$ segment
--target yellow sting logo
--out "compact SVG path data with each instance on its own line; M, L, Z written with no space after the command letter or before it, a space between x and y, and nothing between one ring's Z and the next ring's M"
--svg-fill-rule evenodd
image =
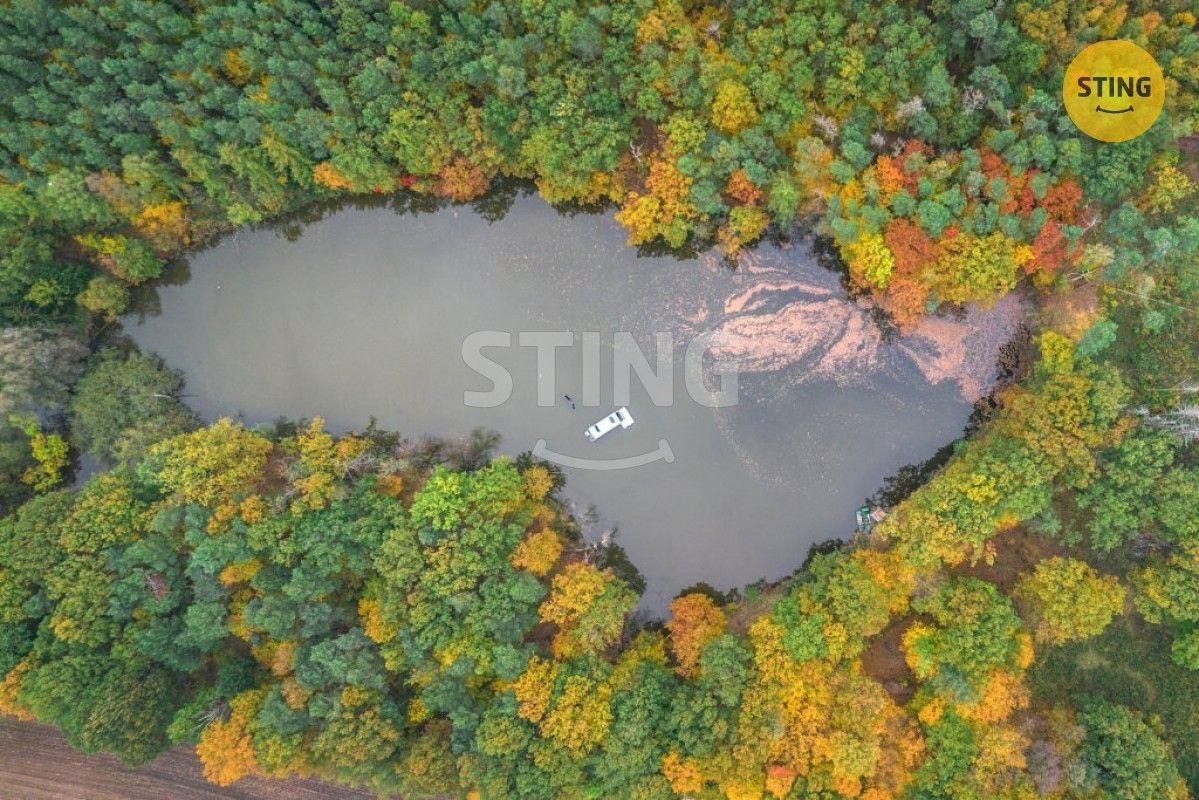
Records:
M1149 53L1129 40L1109 40L1091 44L1079 53L1066 70L1062 91L1064 104L1071 119L1087 135L1104 142L1120 142L1139 136L1151 127L1162 111L1165 97L1165 83L1161 68Z

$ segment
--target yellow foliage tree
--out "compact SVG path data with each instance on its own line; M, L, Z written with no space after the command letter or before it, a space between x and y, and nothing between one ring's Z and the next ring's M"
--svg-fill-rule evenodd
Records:
M636 603L636 594L610 572L584 563L571 563L554 577L550 595L539 608L541 620L558 624L559 630L553 641L554 655L559 658L567 658L589 652L598 652L614 644L619 638L624 626L625 617Z
M131 297L127 284L119 279L103 274L92 278L85 289L76 296L76 303L95 314L100 315L109 322L114 322L128 309Z
M249 82L253 75L253 70L243 57L239 49L231 48L224 51L222 59L222 67L231 82L238 86L242 86Z
M962 234L945 238L942 242L939 256L925 271L925 279L937 292L939 299L956 303L972 301L990 302L1014 287L1024 266L1033 260L1034 254L1030 246L1021 244L1003 233L996 232L985 236Z
M313 169L313 181L322 186L339 191L351 192L355 190L354 183L329 162L325 161L316 165Z
M880 550L861 548L853 552L853 559L859 563L872 581L882 589L888 615L893 616L905 613L908 609L911 596L918 584L916 572L912 565L904 560L901 554L892 549Z
M262 520L266 515L268 509L266 501L259 495L251 495L243 500L240 504L238 510L238 515L247 525L251 525Z
M300 685L300 684L294 677L289 675L283 678L280 684L280 691L283 698L288 707L297 710L304 709L311 696L311 692Z
M1146 210L1152 213L1171 213L1175 208L1176 204L1194 194L1196 190L1196 186L1187 175L1173 165L1167 165L1158 170L1153 183L1146 194L1144 203Z
M35 416L14 415L9 417L9 422L23 431L29 438L29 447L35 463L24 471L20 480L38 492L48 491L59 483L62 470L67 466L69 446L66 441L60 434L43 432Z
M209 427L167 439L153 446L150 451L150 463L158 466L157 479L170 491L177 494L186 502L214 505L217 501L250 493L261 478L272 446L268 440L235 424L228 418L223 418Z
M756 123L760 117L751 92L744 84L732 79L724 79L717 86L711 108L711 118L714 125L721 131L728 134L734 134Z
M991 675L978 694L977 700L967 703L959 704L956 710L962 717L984 723L996 723L1008 718L1013 712L1027 707L1029 702L1029 693L1022 681L1020 675L1011 670L997 669Z
M0 716L10 716L23 721L31 721L35 719L33 713L20 702L19 695L22 676L29 670L30 665L27 660L21 660L0 681Z
M669 145L652 159L646 183L648 193L630 192L615 219L629 231L628 240L629 245L641 245L660 237L675 247L682 245L691 229L690 222L697 214L689 199L692 180L679 169L674 148Z
M1086 563L1075 559L1055 557L1040 561L1031 572L1022 576L1012 594L1028 620L1038 641L1058 645L1077 639L1099 634L1123 608L1126 591L1115 576L1102 576Z
M548 469L539 463L524 469L522 476L525 495L533 502L538 502L544 499L554 487L554 478Z
M380 603L377 598L369 595L360 598L358 605L358 611L364 632L371 640L379 644L391 641L398 634L400 629L399 625L389 621L384 617Z
M403 476L392 473L379 476L377 484L377 489L379 493L392 498L397 498L401 497L405 485Z
M512 688L518 702L517 711L518 715L532 723L539 723L548 709L559 667L556 663L534 656L530 661L522 675L513 683Z
M182 202L173 201L148 205L142 208L133 221L134 227L160 251L172 251L190 244L190 222L186 207Z
M679 753L671 751L664 756L660 770L670 783L673 790L676 794L683 795L694 794L701 791L704 783L702 773L695 759L682 757Z
M541 722L540 729L543 734L566 748L577 758L583 757L600 743L606 735L611 722L611 687L605 683L598 683L584 676L572 676L566 679L561 693L550 711Z
M324 430L324 419L318 416L311 421L307 429L296 436L293 445L299 456L299 465L304 475L293 481L301 496L293 504L293 511L299 513L305 510L317 510L326 508L336 495L338 478L343 477L351 461L365 451L369 444L365 439L350 435L335 439Z
M513 552L511 558L513 565L521 569L525 569L537 576L543 576L549 572L560 557L563 547L561 540L553 530L546 528L529 535Z
M993 791L1002 785L1003 777L1009 774L1011 770L1024 769L1027 765L1025 752L1030 743L1028 736L1009 724L988 724L976 727L978 752L973 765L973 772L979 782Z
M895 262L894 254L887 246L882 235L877 233L865 233L857 241L844 246L843 253L848 263L851 275L859 285L880 288L887 287Z
M727 222L718 229L717 236L726 254L735 254L745 245L757 240L766 230L770 221L769 214L762 208L752 205L740 205L732 208L729 213Z
M259 572L263 564L256 556L245 560L226 565L219 573L219 580L223 585L228 586L247 582Z

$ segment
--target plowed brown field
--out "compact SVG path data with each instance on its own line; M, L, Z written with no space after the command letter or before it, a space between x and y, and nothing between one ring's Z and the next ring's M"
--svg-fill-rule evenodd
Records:
M337 787L312 780L270 780L247 778L227 788L215 787L204 780L199 762L190 748L178 747L139 769L130 769L108 754L88 756L72 749L58 732L50 727L0 717L0 800L373 800L374 794Z

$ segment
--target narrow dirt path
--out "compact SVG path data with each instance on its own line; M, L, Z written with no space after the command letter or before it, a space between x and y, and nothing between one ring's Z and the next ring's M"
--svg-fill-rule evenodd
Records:
M188 747L177 747L141 768L130 769L108 754L88 756L72 749L54 728L0 717L0 800L375 800L370 792L355 791L311 780L298 779L277 781L247 778L229 787L219 788L204 781L199 761Z

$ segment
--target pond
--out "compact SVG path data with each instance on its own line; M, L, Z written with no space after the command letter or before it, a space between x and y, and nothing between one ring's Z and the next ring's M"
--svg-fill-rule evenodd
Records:
M594 505L599 515L587 535L612 531L649 582L642 608L659 614L680 589L702 580L722 589L786 575L800 566L811 544L852 533L855 509L902 465L924 460L961 433L976 398L988 391L1000 346L1012 336L1021 314L1018 299L928 322L909 336L884 336L865 304L847 297L837 274L819 265L810 243L758 246L733 268L712 254L692 259L638 256L610 215L561 215L537 198L521 197L495 222L463 206L417 215L382 207L343 208L301 228L243 230L190 257L123 326L140 346L186 372L188 402L208 420L230 414L250 424L321 415L334 430L362 429L370 419L410 436L461 434L479 426L501 433L504 453L534 450L565 465L568 499L582 510ZM589 443L583 430L618 407L626 405L635 423ZM465 393L489 391L501 367L511 378L510 398L485 408ZM660 377L632 378L625 398L619 378L640 352ZM687 362L685 350L693 344L703 362Z

